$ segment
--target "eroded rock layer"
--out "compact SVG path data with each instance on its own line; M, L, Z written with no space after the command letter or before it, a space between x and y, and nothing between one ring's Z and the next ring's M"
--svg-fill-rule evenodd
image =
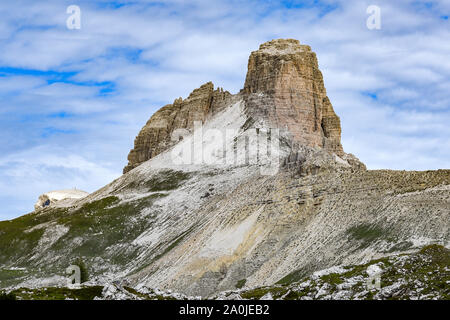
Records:
M214 86L212 82L208 82L192 92L187 99L178 98L171 104L165 106L158 110L148 121L139 133L134 142L134 149L131 150L128 156L128 164L123 171L125 173L131 170L174 145L178 141L172 141L171 137L174 130L179 129L193 129L195 121L205 121L207 117L216 113L231 94L221 88L214 90Z
M245 101L247 115L250 126L256 122L263 126L285 130L290 135L292 142L303 146L323 148L342 157L344 153L341 143L341 134L340 119L336 114L326 94L322 74L319 69L316 56L309 46L300 44L298 40L288 39L279 39L263 43L258 50L251 53L248 64L248 71L244 87L237 96ZM154 114L136 137L133 150L129 153L128 159L129 163L124 169L125 173L136 167L171 147L174 143L171 139L172 132L176 129L192 129L194 121L205 121L208 117L217 113L229 100L232 96L229 92L218 89L214 90L214 85L210 81L192 92L187 99L176 99L173 104L166 105Z
M326 94L322 74L319 69L316 55L308 45L300 45L299 40L287 39L279 39L263 43L258 50L251 53L248 64L248 71L243 91L246 100L248 115L256 120L265 120L271 127L288 130L292 137L293 141L301 145L324 148L339 155L343 155L343 149L340 141L341 135L340 119L335 113L331 104Z

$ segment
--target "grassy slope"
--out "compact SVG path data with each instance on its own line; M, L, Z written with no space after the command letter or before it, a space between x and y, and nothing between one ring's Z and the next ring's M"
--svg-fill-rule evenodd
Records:
M275 299L293 300L302 299L361 299L365 300L378 299L391 299L395 300L408 299L437 299L450 300L450 289L448 285L450 278L450 250L438 245L431 245L425 247L415 254L405 254L371 261L367 264L343 267L341 272L330 273L306 278L299 282L252 289L244 289L239 291L222 293L226 297L234 293L245 299L260 299L269 295ZM0 291L0 299L41 300L62 300L66 299L89 300L102 296L103 286L91 286L78 289L60 288L56 287L35 289L24 288L16 289L8 293ZM151 299L161 300L174 299L173 296L150 291L144 293L130 287L122 287L122 291L127 293L129 299ZM383 269L381 277L381 289L367 290L366 281L368 277L367 268L376 264Z
M139 252L137 248L129 245L132 241L152 224L152 213L144 218L139 214L145 209L151 209L154 201L165 196L165 192L177 188L190 177L187 173L168 171L161 174L130 183L122 188L133 191L137 189L153 193L137 200L123 203L114 195L85 204L80 207L64 209L50 208L9 221L0 221L0 288L9 286L22 280L28 275L34 275L42 277L61 273L76 258L81 256L89 267L98 256L109 264L99 261L98 265L105 265L105 270L97 269L97 274L106 271L111 264L121 267L136 258ZM345 193L352 192L352 188L365 188L370 181L369 189L392 190L396 195L422 190L442 184L450 183L450 170L411 172L380 170L378 171L369 171L359 174L344 175L339 183ZM386 237L386 230L381 229L376 225L363 224L347 230L349 238L359 242L362 249L381 236ZM51 223L67 227L70 230L42 252L37 249L46 229L36 227L47 223ZM173 241L162 244L154 254L156 259L165 254L177 245L183 239L183 235L174 235ZM304 274L300 271L289 275L281 283L285 284L300 280ZM245 279L238 278L238 286L244 286ZM13 270L10 266L27 268L24 270ZM409 244L405 243L401 249L407 249Z
M360 299L368 300L373 299L439 299L450 300L450 288L448 284L450 280L450 251L441 245L428 245L415 254L406 254L374 260L362 265L343 267L344 271L309 277L305 278L300 281L291 282L286 278L277 285L247 290L238 293L243 299L259 299L270 293L274 299ZM368 267L375 264L382 269L380 280L381 288L377 289L367 290L366 282L369 276L367 272Z
M91 266L94 259L100 257L110 264L122 266L136 257L138 251L129 244L153 224L152 216L157 213L151 213L145 217L139 214L145 209L152 208L153 202L165 196L165 192L178 188L183 182L189 178L188 174L172 171L165 171L158 175L125 188L132 190L137 188L147 195L137 200L121 203L119 198L115 196L110 196L73 208L49 208L7 221L0 221L0 288L12 285L22 280L27 276L51 276L64 273L65 268L80 256ZM64 226L70 230L42 252L39 247L40 242L47 228L53 225ZM112 246L116 246L112 252L107 251ZM25 268L25 270L17 270L16 267Z

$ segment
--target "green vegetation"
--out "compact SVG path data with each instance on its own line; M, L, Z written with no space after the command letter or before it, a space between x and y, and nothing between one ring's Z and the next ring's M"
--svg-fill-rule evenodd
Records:
M245 286L246 282L246 279L242 279L238 281L235 286L236 288L240 289Z
M150 293L146 294L139 292L133 288L125 286L124 285L124 289L130 293L142 299L147 300L176 300L176 298L169 296L158 295L156 294L152 291Z
M361 225L349 228L347 231L348 234L355 239L359 240L372 241L383 236L384 234L384 230L374 225L367 224L363 224Z
M241 297L245 299L257 300L261 298L267 294L270 293L274 299L278 298L284 295L287 291L287 289L283 287L261 287L263 288L258 288L247 291L241 294Z
M88 269L87 269L86 265L81 257L77 257L72 263L72 265L75 265L79 267L80 268L80 272L81 280L80 278L81 283L88 281L89 277Z
M165 196L164 194L154 194L150 196L140 199L136 201L118 204L118 198L114 197L110 197L93 202L85 205L71 214L59 219L58 223L70 227L70 231L64 236L54 245L53 249L62 249L68 247L78 237L84 237L84 242L80 245L75 247L73 251L73 255L89 257L104 255L105 251L108 246L133 240L147 228L152 223L151 219L142 217L138 214L144 209L152 206L154 201L159 198Z
M384 257L386 258L382 258L374 260L362 265L356 265L348 267L344 267L350 271L345 272L340 275L341 279L346 279L358 276L359 275L366 277L367 275L366 271L368 266L374 264L381 263L386 267L388 267L392 265L392 264L389 259L390 258Z
M152 297L151 300L178 300L175 298L170 296L156 295Z
M155 175L151 179L144 181L133 181L124 188L129 189L133 189L145 187L148 192L153 192L166 191L173 190L181 186L183 182L191 177L191 174L186 172L170 170L164 170Z
M25 272L24 270L20 270L12 269L14 270L8 269L0 269L0 282L5 281L23 276Z
M148 295L146 295L142 293L139 292L133 288L126 286L123 287L123 288L130 293L136 296L146 300L149 298Z
M92 286L88 287L84 287L77 289L61 288L57 287L53 287L34 289L22 288L14 290L10 293L14 295L21 300L64 300L68 299L81 300L92 300L96 297L101 297L103 288L102 286Z
M22 279L24 279L24 278L27 273L27 271L14 269L15 270L7 269L0 269L0 287L7 287L13 285L17 283Z
M118 197L114 196L111 196L104 198L88 203L84 204L81 208L80 211L87 213L96 213L119 202L120 200Z
M0 301L3 300L17 300L17 298L15 294L11 293L7 293L0 291Z
M0 285L4 286L13 285L26 275L43 276L60 273L71 264L76 257L82 257L87 264L93 257L104 257L113 263L122 264L132 260L137 255L137 249L130 247L108 253L107 248L112 245L123 244L133 240L153 223L152 215L157 213L151 213L144 216L140 215L141 211L152 206L155 201L167 195L156 193L135 201L119 204L119 197L111 196L88 203L77 209L60 209L50 208L26 215L13 220L0 222L0 264L12 264L18 267L27 267L26 271L0 269ZM61 257L54 264L45 266L37 259L30 258L37 253L36 248L47 227L44 223L50 223L69 227L69 231L56 241L50 249L55 255ZM81 268L83 280L87 279L87 269ZM31 271L39 268L45 271L45 275Z
M450 288L448 284L450 280L450 273L448 269L450 265L450 250L440 245L428 245L414 254L405 254L373 260L366 264L343 267L348 271L323 275L317 278L310 277L293 281L292 280L299 277L299 271L294 272L280 280L279 283L283 283L286 293L280 296L272 295L276 300L279 296L285 299L298 299L307 295L311 298L316 298L321 288L326 288L324 295L328 296L341 291L346 291L351 299L355 297L368 300L375 299L409 299L413 297L421 297L427 299L439 298L445 300L450 300ZM381 289L367 290L366 281L368 277L367 271L368 267L375 264L382 269L381 275ZM252 289L241 293L242 298L258 299L267 293L280 288L275 286ZM301 282L305 283L301 287L297 286ZM346 283L345 289L339 285ZM381 296L376 294L383 291ZM386 292L382 290L388 288Z
M434 244L423 247L419 252L419 254L427 257L431 258L432 262L440 266L445 267L445 266L450 267L450 250L440 245Z
M296 270L290 273L278 281L276 284L285 285L291 284L291 283L299 281L305 277L305 270L301 269L297 270Z
M352 227L347 230L347 234L353 239L357 240L361 242L360 248L364 248L369 246L370 244L379 239L390 240L389 232L383 229L376 225L368 224L360 224L362 225Z
M450 274L448 270L450 263L450 251L441 245L430 245L413 254L407 254L373 260L365 264L345 267L346 271L342 273L331 273L316 277L303 278L301 287L298 283L282 286L278 285L256 288L240 292L241 297L245 299L259 299L270 293L273 299L297 300L306 297L316 299L321 297L328 299L332 294L343 291L348 292L347 299L392 299L390 300L417 298L420 294L420 298L429 299L437 298L439 299L450 300L449 288ZM95 287L83 287L79 289L59 288L54 287L37 289L20 288L8 293L0 292L0 300L10 299L43 300L62 300L67 299L90 300L101 296L103 287L97 286ZM376 263L383 271L381 275L381 289L375 289L367 290L366 281L368 279L367 268ZM150 300L174 300L174 296L166 296L155 292L151 290L147 293L142 293L131 287L123 287L126 291L141 299ZM238 280L236 287L245 285L246 279ZM391 287L380 296L383 289ZM345 284L345 288L339 288L340 284Z
M285 300L297 300L301 298L301 297L306 295L306 293L304 292L300 292L292 290L290 290L288 294L287 294L282 298Z
M191 174L180 171L176 171L168 170L161 174L145 182L146 187L148 187L149 191L153 192L171 190L175 189L179 187L183 181L187 180Z
M33 253L33 249L36 247L44 232L44 228L32 228L44 223L49 222L56 217L64 215L67 211L66 209L53 209L49 208L38 213L34 212L12 220L0 221L0 264L5 264L17 261L25 263Z
M245 292L241 294L242 298L247 299L251 299L255 300L259 299L265 295L270 291L270 288L259 288L251 290Z
M344 282L340 274L336 273L329 273L331 274L324 275L320 277L321 280L325 282L334 286L335 286Z
M434 244L423 247L418 253L410 256L402 265L401 268L393 266L384 270L382 277L382 285L387 286L391 285L401 279L406 279L407 283L403 285L400 289L407 293L411 289L409 284L417 282L420 283L422 288L421 293L422 295L439 293L443 299L450 300L450 288L448 284L450 281L450 273L448 269L450 265L450 250L440 245ZM391 299L401 299L403 296L396 296Z

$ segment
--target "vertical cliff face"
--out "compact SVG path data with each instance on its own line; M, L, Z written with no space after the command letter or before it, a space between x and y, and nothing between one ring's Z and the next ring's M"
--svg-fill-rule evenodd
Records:
M324 148L339 155L343 154L343 149L340 141L341 131L339 118L335 113L331 104L326 94L322 74L319 69L316 56L309 46L301 45L298 40L288 39L279 39L262 44L258 50L251 53L248 64L248 71L243 91L246 102L248 115L256 120L264 121L273 128L287 129L292 137L293 141L301 145Z
M224 102L232 94L220 88L214 90L214 86L212 82L208 82L192 92L187 99L177 98L173 104L166 105L155 113L141 130L135 140L134 147L130 152L128 156L128 164L123 170L124 174L129 171L171 147L174 143L171 139L172 132L177 129L192 129L195 121L205 121L207 117L214 114L221 109Z
M343 157L344 153L341 143L341 134L340 119L335 113L331 104L326 94L322 74L319 69L316 56L309 46L300 44L298 40L288 39L279 39L263 43L258 50L251 53L248 64L248 70L243 90L238 94L240 99L245 100L247 123L257 122L268 128L278 128L287 131L292 142L298 145L322 148ZM213 115L229 104L232 95L228 92L221 89L214 90L214 85L210 81L192 92L187 99L176 99L173 104L166 105L154 114L136 137L135 144L128 157L129 164L123 169L125 173L173 146L171 135L176 128L192 129L195 121L206 121L208 117Z

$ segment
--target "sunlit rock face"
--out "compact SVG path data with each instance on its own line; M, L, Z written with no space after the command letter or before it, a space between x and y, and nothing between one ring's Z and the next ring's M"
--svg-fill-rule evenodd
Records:
M172 141L171 136L174 131L178 129L184 129L189 130L193 128L196 121L204 122L209 117L217 113L232 94L220 88L214 89L213 82L208 82L193 91L187 99L178 98L171 104L164 106L153 115L139 133L134 142L134 147L130 152L128 156L128 164L123 170L124 174L146 161L154 157L174 145L176 141Z
M171 139L172 133L178 129L192 130L196 121L204 123L235 101L243 100L245 104L246 129L258 127L279 129L287 133L290 143L313 148L320 148L341 157L345 156L341 142L341 134L340 119L336 114L326 94L322 74L319 69L316 55L309 46L300 44L299 40L289 39L277 39L262 44L258 50L251 53L248 63L248 69L244 87L238 94L233 95L221 88L214 89L213 83L209 82L194 90L186 99L178 98L171 104L164 106L151 117L139 133L134 142L134 147L128 155L128 164L122 171L126 173L152 158L174 146L178 142Z
M256 121L263 119L273 128L285 129L291 134L293 142L305 146L322 148L343 156L343 149L341 143L341 134L340 119L335 113L326 93L323 79L315 53L311 51L310 46L300 44L299 40L289 39L277 39L262 44L258 50L251 53L248 63L248 70L243 91L246 101L248 114Z
M70 199L80 199L86 197L89 193L81 190L73 189L63 190L53 191L40 195L37 201L34 206L35 210L38 210L50 206L55 203L63 200Z

